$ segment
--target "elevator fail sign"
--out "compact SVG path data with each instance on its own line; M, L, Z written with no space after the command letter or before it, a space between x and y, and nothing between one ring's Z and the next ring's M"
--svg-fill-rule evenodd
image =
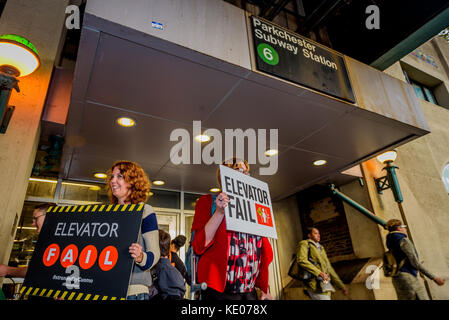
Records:
M284 79L322 92L335 97L354 103L355 99L345 65L343 56L327 48L297 34L288 31L256 16L251 16L253 37L257 69L261 71Z
M226 228L228 230L247 233L277 239L274 217L268 185L266 183L227 167L228 166L220 165L220 174L222 191L226 193L230 200L225 210Z
M121 205L99 205L82 206L55 206L48 209L21 291L21 296L37 296L51 298L60 298L66 300L117 300L126 298L131 274L134 262L129 253L129 246L137 241L144 208L144 204Z

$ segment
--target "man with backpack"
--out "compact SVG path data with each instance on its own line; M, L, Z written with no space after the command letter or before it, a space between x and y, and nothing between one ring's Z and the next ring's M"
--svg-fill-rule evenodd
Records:
M419 262L418 255L414 246L407 236L407 230L405 225L398 219L392 219L386 222L386 227L389 232L386 240L387 248L392 252L398 266L398 269L396 273L392 275L392 281L398 296L398 300L428 300L429 298L425 289L418 279L418 272L420 272L440 286L444 285L445 281L444 278L436 277Z

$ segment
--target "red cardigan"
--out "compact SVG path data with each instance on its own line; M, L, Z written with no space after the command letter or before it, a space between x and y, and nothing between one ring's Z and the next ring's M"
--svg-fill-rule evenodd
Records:
M195 208L195 212L192 228L195 233L192 245L195 254L201 255L198 265L197 276L198 283L206 282L208 287L220 292L224 292L226 281L227 262L228 262L231 233L226 231L225 217L217 230L214 239L205 247L205 226L211 217L212 199L212 195L203 195L198 200ZM256 280L256 286L266 293L268 289L268 280L269 276L268 267L273 258L273 253L271 245L267 238L262 237L262 248L260 269L258 277Z

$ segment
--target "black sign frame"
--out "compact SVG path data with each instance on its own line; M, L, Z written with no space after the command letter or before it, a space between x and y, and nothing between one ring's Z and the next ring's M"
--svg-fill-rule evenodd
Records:
M119 205L113 205L53 206L48 209L20 294L20 299L29 296L35 296L68 300L125 300L128 289L134 262L129 253L129 246L137 241L142 219L144 204ZM64 268L62 265L64 249L71 245L75 245L78 250L74 265L78 268L79 274L73 273L70 268ZM81 254L82 250L92 245L97 249L95 263L87 269L80 267ZM59 247L58 258L51 266L44 265L44 256L48 258L48 248L55 244ZM116 248L117 258L111 270L104 270L105 266L100 266L101 252L107 253L103 257L104 261L109 263L114 260L112 252L110 258L108 252L111 247ZM73 284L75 274L79 288L68 285L68 281Z
M311 40L300 35L292 32L269 21L254 15L249 15L251 30L251 35L253 39L253 53L257 70L318 91L337 98L342 99L351 103L355 103L355 96L350 81L343 55Z

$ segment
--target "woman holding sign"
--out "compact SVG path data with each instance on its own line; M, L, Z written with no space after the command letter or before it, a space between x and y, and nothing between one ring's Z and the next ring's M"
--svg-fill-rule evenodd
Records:
M129 252L135 262L128 291L128 300L149 300L149 288L152 284L152 278L150 270L158 261L160 257L159 238L157 219L153 209L150 205L145 204L142 219L141 229L138 238L138 242L130 245ZM150 181L142 168L136 163L129 161L118 161L112 165L111 171L108 177L108 193L112 204L132 204L145 203L148 198L150 189Z
M230 200L226 193L222 192L215 199L216 211L212 212L213 197L209 195L202 195L196 205L192 229L195 233L191 244L195 253L200 256L197 269L197 278L199 283L206 282L208 287L203 293L203 300L257 300L256 286L261 290L261 299L273 299L268 292L268 267L273 258L273 251L267 238L240 232L226 231L225 210ZM250 167L247 161L233 158L231 163L226 160L223 164L248 176ZM217 177L220 185L220 173L218 168Z

